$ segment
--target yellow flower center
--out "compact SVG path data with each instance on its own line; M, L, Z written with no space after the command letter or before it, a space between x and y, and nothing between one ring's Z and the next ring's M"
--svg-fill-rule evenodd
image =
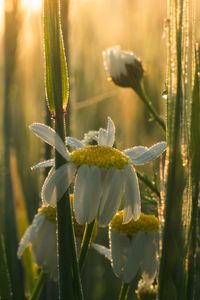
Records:
M38 213L39 213L43 214L48 221L54 224L56 223L56 209L50 206L43 206L38 209ZM75 218L74 214L72 215L74 228L76 238L78 238L82 239L84 233L85 227L85 225L82 225L78 224ZM94 239L97 233L97 224L95 224L93 233L92 240ZM74 202L74 194L70 194L70 201Z
M113 229L123 233L129 236L133 236L134 235L138 232L142 231L147 232L151 231L158 230L159 226L159 223L158 218L157 218L153 215L148 215L141 213L141 215L139 219L135 221L133 220L126 224L123 224L123 211L119 211L113 218L109 225L109 227Z
M52 223L56 223L56 209L50 206L42 206L42 207L38 209L38 212L43 214L48 221Z
M128 164L129 160L128 156L116 149L111 147L105 146L93 145L95 146L88 146L82 149L80 149L73 151L70 155L72 161L78 166L80 166L84 164L91 166L95 166L105 168L116 167L114 168L122 169Z

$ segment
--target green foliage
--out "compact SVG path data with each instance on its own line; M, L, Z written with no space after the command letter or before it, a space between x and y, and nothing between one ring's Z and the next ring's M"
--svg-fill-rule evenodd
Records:
M11 286L10 278L8 269L7 260L4 243L4 240L3 235L0 235L0 299L3 300L13 300L13 296Z
M44 35L45 57L45 75L46 91L46 95L49 107L52 114L54 115L56 110L54 106L59 105L57 102L60 101L62 102L62 110L66 111L68 100L69 88L67 68L67 64L66 62L64 44L62 35L61 26L58 13L58 1L54 1L44 0ZM54 102L57 98L56 103Z
M199 190L200 174L200 157L199 152L200 130L200 47L197 43L196 48L196 57L195 74L195 78L193 92L191 114L191 140L190 147L191 169L191 177L192 199L191 220L190 225L188 255L188 275L187 298L188 300L193 299L197 299L198 287L197 281L198 267L198 238L200 222L198 214L199 209L198 206L199 195L200 189Z

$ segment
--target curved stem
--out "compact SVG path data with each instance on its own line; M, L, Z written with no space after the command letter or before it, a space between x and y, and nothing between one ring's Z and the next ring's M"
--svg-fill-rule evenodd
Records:
M156 194L157 197L160 198L160 193L155 184L152 183L150 179L146 176L139 172L136 172L138 177L154 194Z
M157 123L162 127L162 128L166 133L166 126L164 121L160 116L154 107L151 101L148 97L146 93L145 92L144 88L140 85L136 90L134 87L134 89L137 93L141 99L147 107L150 112L154 118Z
M127 299L130 286L130 285L129 283L125 283L123 282L121 286L121 288L118 300L125 300Z
M46 278L46 274L42 271L41 271L33 291L32 295L31 295L29 300L37 300L39 296L44 283Z
M79 266L80 270L82 270L87 253L88 250L90 245L93 233L95 223L95 219L92 223L86 225L84 233L83 238L81 245L81 247L79 255Z

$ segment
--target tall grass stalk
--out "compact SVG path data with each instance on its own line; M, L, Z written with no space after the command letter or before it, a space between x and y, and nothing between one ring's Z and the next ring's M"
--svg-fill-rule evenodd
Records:
M65 132L63 111L65 110L68 98L68 84L67 69L64 50L60 20L60 1L48 0L44 0L44 40L45 44L46 84L46 92L49 106L55 117L55 129L64 142L65 137ZM58 253L59 290L59 296L60 300L69 299L75 299L75 293L78 299L83 299L80 279L80 275L77 261L75 241L72 222L71 209L69 195L68 191L59 201L57 204L57 231ZM66 162L57 151L55 157L56 169Z
M169 146L168 153L168 164L166 188L165 219L165 223L163 231L163 241L159 277L159 299L162 300L178 299L182 300L185 299L185 294L186 290L185 283L185 271L184 266L185 260L185 249L182 213L184 192L186 183L185 173L182 154L183 152L182 140L183 136L183 129L185 125L183 119L183 106L184 102L183 87L183 71L182 67L183 51L183 16L184 0L178 1L168 1L170 29L170 36L169 40L170 44L169 59L170 66L169 67L169 95L167 112L168 116L168 142Z
M0 272L0 299L12 300L13 298L13 296L11 286L10 277L8 267L6 254L5 249L4 240L3 235L0 235L0 251L1 255Z
M11 176L11 167L10 163L11 155L12 128L11 119L12 95L16 62L17 44L18 31L17 14L18 6L19 4L17 0L12 0L9 6L9 10L5 9L5 21L4 44L5 65L4 68L5 77L4 90L4 99L3 122L4 157L4 212L4 230L5 246L8 263L8 267L10 275L12 292L15 300L24 300L23 289L22 270L21 265L17 257L18 239L17 235L16 216L14 200L13 187Z
M69 13L69 0L62 0L60 1L61 9L61 23L63 35L63 39L65 51L65 55L67 59L67 64L69 72L70 74L70 69L69 44L68 39L69 41L69 17L68 19ZM66 132L66 136L70 136L71 128L70 129L71 117L71 108L70 93L69 95L69 100L67 104L66 110L67 110L65 121Z
M188 275L187 298L188 300L193 299L198 299L197 290L198 283L197 274L197 254L199 227L200 226L198 216L198 202L200 190L200 159L199 152L200 130L200 47L198 43L196 46L196 58L195 75L195 79L193 91L192 107L191 116L191 142L190 146L191 168L192 197L192 203L191 218L189 236Z

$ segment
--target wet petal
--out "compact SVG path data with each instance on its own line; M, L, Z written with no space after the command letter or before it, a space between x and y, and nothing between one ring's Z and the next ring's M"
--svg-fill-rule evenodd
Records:
M18 258L21 258L25 250L29 245L32 241L34 241L36 237L38 232L43 225L43 224L45 220L44 216L39 213L35 215L32 223L27 229L24 234L19 244L18 250L17 253Z
M50 127L44 124L38 123L34 123L29 126L29 127L35 134L38 137L43 141L52 146L68 161L70 161L69 153L68 152L62 140L58 134Z
M139 156L134 159L132 159L133 164L137 165L144 164L156 159L157 158L166 150L167 144L166 142L160 142L156 144L155 144L147 150L147 151L143 153Z
M123 151L126 155L130 157L133 161L139 157L140 156L147 151L148 151L148 147L140 146L137 146L130 148Z
M54 224L45 219L45 220L42 225L35 238L32 242L32 251L34 259L35 262L43 269L45 273L48 273L51 278L56 281L57 279L57 256L55 255L56 251L56 224Z
M79 140L73 137L66 137L65 141L66 145L68 145L76 149L79 149L84 147L83 143Z
M134 238L132 238L130 251L129 251L128 255L124 268L123 277L123 281L127 283L131 282L134 278L140 269L141 263L144 255L145 241L145 233L141 232L139 234L138 232Z
M31 167L31 170L34 170L38 168L49 167L51 167L55 165L55 160L54 159L51 159L44 161L37 164Z
M136 173L133 167L129 166L125 168L125 195L124 208L124 212L123 223L128 223L132 218L136 220L140 217L141 209L141 201L140 194L139 185Z
M127 236L114 230L110 229L109 232L109 236L111 251L112 259L111 263L114 271L117 276L121 278L122 278L124 267L125 264L127 259L127 256L129 252L131 247L131 243Z
M98 137L97 141L98 145L106 145L107 135L107 131L105 129L101 128L99 130Z
M91 223L96 217L98 212L101 194L102 187L101 180L101 172L99 168L94 166L81 165L83 166L79 167L75 181L74 190L74 207L75 215L76 219L79 224Z
M67 163L59 167L56 171L55 169L51 169L43 185L41 194L43 202L50 205L54 207L56 206L56 202L62 197L67 190L69 186L72 181L75 174L76 168L73 163Z
M147 233L146 234L146 246L144 251L144 255L141 266L142 276L145 282L151 284L153 281L156 275L156 273L158 269L158 261L157 257L158 253L158 237L159 233L157 232L149 232Z
M102 145L112 147L114 143L115 139L115 127L114 123L110 117L108 117L107 129L106 130L101 128L99 129L99 133L97 141L99 145Z
M113 121L110 117L108 117L107 130L107 142L106 146L108 146L112 147L115 141L115 125Z
M118 209L123 195L124 189L124 174L122 171L115 168L111 168L106 172L106 176L104 180L102 197L100 205L99 216L99 226L106 226L110 221L115 214Z
M105 256L107 259L111 261L111 251L110 249L105 247L105 246L94 243L92 243L92 247L100 254Z

